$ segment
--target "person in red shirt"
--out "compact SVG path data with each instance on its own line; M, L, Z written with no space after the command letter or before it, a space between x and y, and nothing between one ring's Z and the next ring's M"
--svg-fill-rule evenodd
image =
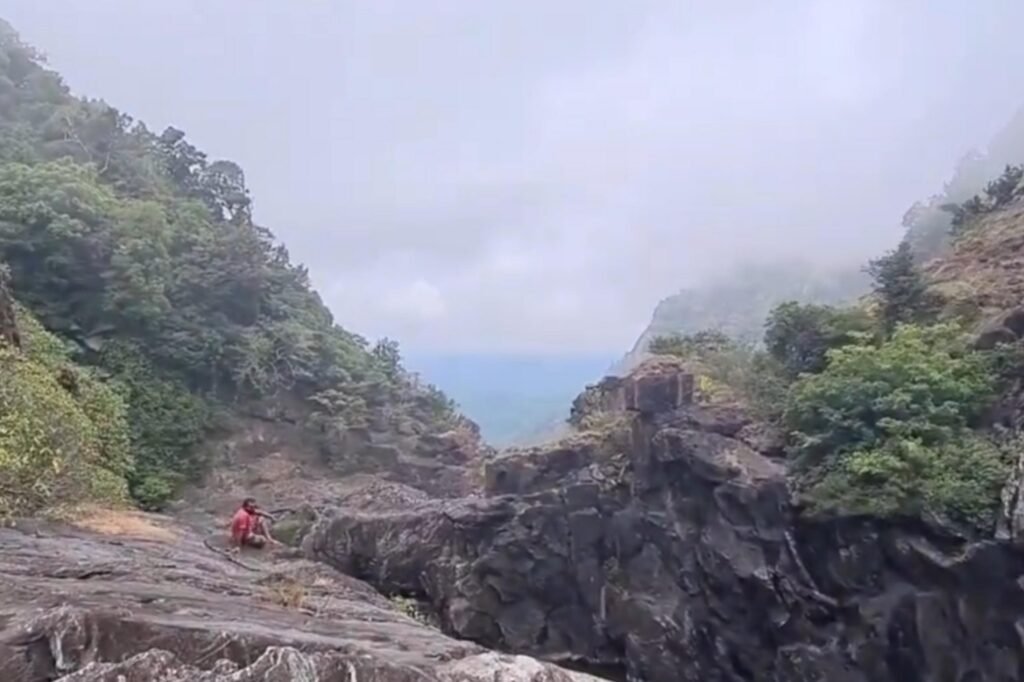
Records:
M231 540L233 545L237 547L249 547L260 549L264 547L267 542L274 542L264 525L263 518L267 515L259 511L253 498L246 498L233 516L231 524Z

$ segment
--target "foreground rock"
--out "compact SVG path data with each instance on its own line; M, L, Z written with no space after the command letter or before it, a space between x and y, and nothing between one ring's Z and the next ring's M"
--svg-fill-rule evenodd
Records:
M649 682L769 680L792 682L933 682L1006 681L1024 679L1024 556L1008 544L992 541L972 544L932 528L857 522L799 523L790 506L783 467L776 455L777 445L733 407L695 405L684 390L691 382L647 376L639 383L627 381L604 387L624 393L609 403L633 408L603 430L544 449L507 454L486 467L487 498L416 502L397 508L355 496L315 527L305 542L307 552L388 592L415 596L431 607L447 632L494 648L617 671L618 678Z
M393 604L367 585L310 562L281 559L263 562L249 557L237 563L205 546L200 538L165 526L158 517L114 515L91 524L93 530L40 524L0 531L0 680L7 682L258 682L392 682L435 681L579 682L596 679L522 657L498 655L471 644L456 641L400 612Z

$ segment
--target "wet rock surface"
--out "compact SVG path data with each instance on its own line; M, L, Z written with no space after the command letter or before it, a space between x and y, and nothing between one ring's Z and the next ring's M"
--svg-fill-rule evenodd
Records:
M753 430L736 410L700 406L666 396L665 383L651 382L667 412L637 412L622 430L537 450L510 453L487 464L485 497L457 500L420 500L382 509L353 498L316 524L306 541L306 552L386 591L416 596L432 607L447 633L497 649L564 661L583 661L619 670L621 678L649 682L744 680L859 682L1007 682L1024 678L1024 556L1008 542L969 542L939 527L916 524L881 525L867 520L803 523L792 509L776 441Z
M0 680L7 682L155 682L302 681L333 682L479 681L568 682L594 679L523 657L498 656L470 643L455 641L405 615L371 587L322 565L277 556L229 558L206 546L200 536L169 525L159 517L145 517L131 530L116 529L103 532L50 524L35 524L0 530Z

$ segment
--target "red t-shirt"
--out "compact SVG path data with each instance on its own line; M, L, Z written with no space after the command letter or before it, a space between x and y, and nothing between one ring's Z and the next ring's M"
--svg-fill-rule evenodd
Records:
M231 525L231 536L234 543L240 544L253 532L254 526L254 515L249 513L244 509L240 508L233 517Z

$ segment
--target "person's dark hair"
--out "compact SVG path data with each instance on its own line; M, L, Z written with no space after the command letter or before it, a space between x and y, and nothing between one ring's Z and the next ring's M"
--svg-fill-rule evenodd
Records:
M254 498L248 497L250 498L245 498L242 503L242 506L256 506L256 502L255 498Z

